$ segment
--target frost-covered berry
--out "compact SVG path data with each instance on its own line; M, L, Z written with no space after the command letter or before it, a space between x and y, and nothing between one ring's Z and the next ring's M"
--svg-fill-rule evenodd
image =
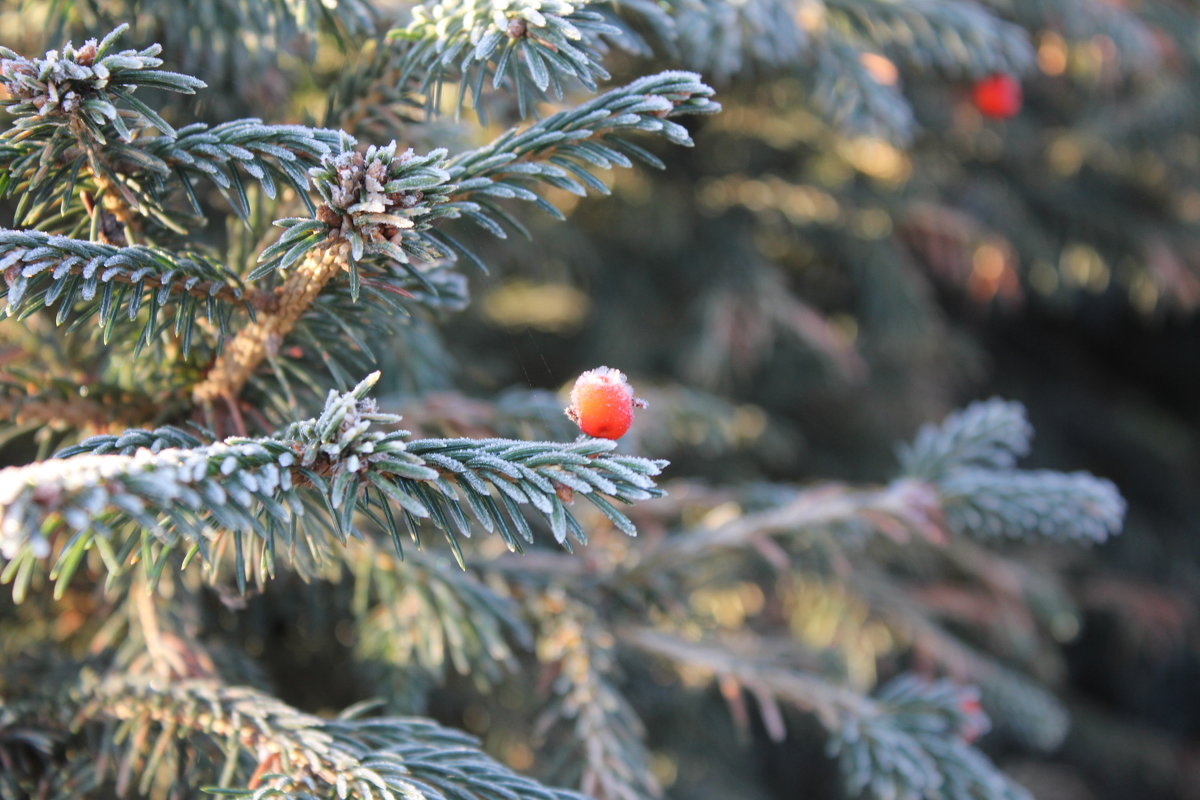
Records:
M632 422L634 407L645 407L647 403L633 396L633 390L622 371L602 366L582 373L576 381L570 395L571 404L565 411L566 415L577 424L585 434L599 438L618 439L627 432Z

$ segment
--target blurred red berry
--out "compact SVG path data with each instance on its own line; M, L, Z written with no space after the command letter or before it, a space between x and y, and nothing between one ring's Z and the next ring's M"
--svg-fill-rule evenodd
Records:
M616 439L625 434L632 423L634 406L645 407L645 402L633 397L633 391L624 374L618 370L603 366L582 373L576 381L570 395L571 404L565 411L567 416L578 425L585 434L599 438Z
M974 105L985 116L1001 119L1007 119L1017 114L1022 107L1023 97L1021 85L1013 76L1005 74L994 74L975 83L972 94Z
M959 732L962 739L968 743L973 743L989 729L989 721L983 710L978 696L973 694L965 694L959 704L959 709L965 717Z

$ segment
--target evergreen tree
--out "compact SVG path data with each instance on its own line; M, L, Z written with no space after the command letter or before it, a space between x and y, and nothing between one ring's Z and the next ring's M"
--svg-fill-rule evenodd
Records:
M1123 287L1136 304L1187 299L1184 271L1162 271L1186 233L1169 224L1146 232L1033 212L1075 213L1059 192L1109 193L1116 205L1136 175L1103 168L1107 133L1086 137L1066 85L1026 86L1027 104L1052 106L1064 131L1046 156L1072 180L1049 186L1012 167L1055 127L1019 112L1018 79L1034 70L1143 102L1137 82L1160 70L1165 46L1147 21L1170 10L1150 3L1140 17L1100 2L1017 3L746 0L438 3L97 0L15 4L3 17L1 191L9 218L0 238L7 319L1 324L5 470L0 473L0 579L12 589L0 610L0 796L568 798L831 796L986 800L1029 797L978 745L1052 750L1067 732L1057 640L1079 617L1058 571L1003 545L1079 547L1117 534L1126 510L1114 484L1086 473L1021 468L1033 433L1021 404L987 399L911 431L949 408L960 363L933 292L958 286L981 303L1034 291L1065 303L1077 289ZM576 348L537 334L553 385L600 361L629 370L650 404L623 443L579 434L547 391L494 391L522 377L495 328L574 331ZM822 768L778 777L733 750L738 726L766 752L820 740L839 777L821 790ZM911 439L879 483L879 443L897 433ZM1015 174L1028 179L1024 206L995 201ZM1186 175L1163 165L1158 191L1186 194ZM1087 73L1082 46L1109 41ZM1189 63L1163 92L1188 92ZM817 408L828 423L805 431L801 416Z

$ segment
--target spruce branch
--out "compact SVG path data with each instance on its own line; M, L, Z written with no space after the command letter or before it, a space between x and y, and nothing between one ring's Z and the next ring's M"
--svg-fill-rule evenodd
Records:
M22 131L37 131L46 126L69 129L73 135L88 135L91 142L106 143L105 126L112 125L125 141L133 138L118 107L137 122L158 128L169 135L174 131L163 119L131 96L138 88L149 87L190 95L206 85L195 77L155 69L164 63L157 56L162 47L156 44L139 51L129 50L114 52L116 41L129 27L122 24L99 41L90 39L77 49L69 43L60 51L51 49L43 58L28 59L5 47L0 47L0 83L13 99L7 102L7 111L17 117L13 128Z
M389 785L381 774L363 765L356 753L325 730L321 720L291 708L272 697L251 689L224 686L217 682L200 679L172 681L167 689L147 678L122 676L102 680L90 690L71 723L75 728L92 721L113 720L141 740L155 734L156 740L191 739L211 756L229 759L215 764L210 781L226 783L240 771L241 782L249 782L247 765L268 765L266 774L259 774L250 789L273 789L258 796L281 795L288 789L304 786L354 787L358 796L369 796L372 788L387 799L391 792L415 794L415 787L402 778ZM151 785L157 765L150 760L138 765L138 752L129 751L130 767L141 770L143 787ZM130 774L131 768L118 767L120 773Z
M978 693L944 680L932 682L909 675L901 675L875 692L876 713L868 718L846 718L830 743L830 753L836 755L849 795L871 798L910 798L916 800L939 798L977 798L981 800L1031 800L1031 794L999 771L987 757L969 743L988 728L988 720L979 708Z
M873 136L901 144L909 144L914 134L915 122L911 106L896 83L881 81L863 61L861 43L836 32L826 31L812 50L813 68L811 102L820 114L837 128L862 135Z
M277 197L279 184L292 188L311 209L307 172L339 141L339 132L296 125L267 125L252 117L211 126L195 122L172 134L144 131L130 142L111 140L102 148L103 161L89 162L86 154L69 141L26 136L12 146L0 150L0 163L7 171L0 183L0 194L20 195L17 224L64 227L70 220L68 212L77 196L92 219L93 232L114 238L98 215L97 208L111 213L124 226L140 226L143 216L176 233L185 231L171 200L181 193L197 220L207 216L198 198L197 181L211 181L243 220L249 216L246 179L257 181L269 198ZM101 170L83 170L88 163Z
M982 4L957 0L911 0L902 4L881 0L824 0L828 25L899 62L920 70L935 70L951 76L981 77L998 72L1017 75L1032 66L1035 57L1027 33L1023 28L998 17Z
M647 76L597 96L572 109L560 111L526 127L511 129L487 146L461 154L450 160L449 172L459 183L454 196L471 199L498 213L490 199L514 197L535 203L559 219L562 215L526 187L539 181L584 197L589 190L606 195L608 188L591 173L591 168L632 167L630 156L651 166L662 169L662 161L628 139L630 134L640 132L658 135L679 146L693 145L687 129L669 118L689 114L708 114L720 111L720 105L711 99L713 92L695 73L669 71ZM478 214L469 215L492 229Z
M337 147L341 139L340 131L298 125L265 124L256 118L244 118L209 127L202 123L194 123L180 129L173 135L159 135L138 141L143 163L153 179L149 181L157 194L164 196L176 186L167 179L172 177L184 191L195 214L203 219L205 215L197 200L192 181L202 179L212 181L228 200L234 211L244 218L250 213L242 173L259 182L268 197L274 199L277 195L277 182L281 182L294 190L310 209L308 171L318 166L322 157Z
M941 426L924 426L914 443L899 449L905 473L881 487L857 487L840 484L776 491L761 509L743 513L723 524L664 538L644 550L634 564L621 566L615 573L623 578L681 572L707 560L722 559L734 551L749 551L768 538L812 540L831 533L840 541L857 542L878 534L903 543L915 539L944 546L952 535L984 539L1040 536L1054 539L1099 542L1120 531L1126 505L1113 483L1089 474L1018 470L1015 458L1027 450L1032 433L1021 405L992 399L951 415Z
M339 128L353 135L371 139L383 139L410 125L418 124L424 113L424 106L420 99L398 84L402 67L397 65L393 48L384 41L376 40L365 44L362 52L352 69L348 69L328 88L328 98L323 118L324 124Z
M1045 688L970 644L931 618L928 608L885 573L861 569L851 578L851 585L865 599L889 628L915 643L925 657L942 670L977 685L980 690L980 700L992 721L992 727L1007 733L1027 746L1044 751L1051 751L1062 743L1070 724L1068 714L1061 701Z
M208 783L207 790L221 797L292 798L333 795L358 800L490 800L519 797L535 800L574 800L579 795L546 788L509 770L481 752L475 739L418 718L360 718L356 708L331 721L303 713L256 689L225 685L213 679L184 679L166 684L137 675L84 676L72 698L71 728L101 727L103 741L130 740L141 745L126 749L121 759L100 760L101 770L111 770L119 786L131 786L135 777L142 793L161 780L170 785L182 775L185 789ZM186 743L193 756L189 763L176 763L174 743Z
M933 485L940 496L945 523L953 532L993 538L1040 535L1100 542L1120 530L1126 505L1113 483L1082 472L1067 474L1049 471L1024 471L1013 468L1017 458L1028 451L1032 432L1022 406L993 399L972 405L948 417L940 426L924 425L913 444L899 448L899 456L904 472Z
M81 17L93 28L111 28L122 22L132 22L137 33L152 32L161 37L165 50L190 67L201 65L220 90L233 92L245 103L261 102L265 76L278 66L279 44L300 57L312 57L324 33L348 48L361 36L370 35L378 27L380 11L372 0L289 0L283 3L264 5L243 0L139 0L135 2L91 2L85 7L53 3L46 6L51 37L56 37ZM191 35L197 26L203 26L204 36Z
M725 0L675 0L669 42L684 55L687 65L721 83L753 73L769 73L800 62L811 34L800 26L796 6L787 0L748 0L736 3Z
M461 675L471 677L477 685L487 685L517 667L514 647L528 650L532 645L533 635L512 598L495 590L470 570L447 570L446 565L419 552L405 554L403 560L379 548L361 547L352 566L355 576L355 611L359 634L355 649L366 661L389 665L403 671L397 679L404 680L415 670L442 681L450 669Z
M595 800L643 800L662 796L662 790L652 770L642 720L616 684L616 641L591 608L560 590L552 590L533 598L527 604L538 626L537 647L540 662L551 671L553 700L541 712L535 733L549 748L547 773L558 783L573 785Z
M0 230L0 264L6 284L0 291L6 298L5 316L23 318L43 308L58 307L56 322L80 325L95 316L107 342L119 320L136 322L141 329L138 351L158 333L162 317L174 310L176 334L180 334L185 354L190 347L195 319L201 312L224 333L234 308L268 309L276 302L273 293L248 291L238 276L201 255L137 246L121 247L51 235L35 231Z
M1026 450L1031 432L1020 404L990 401L951 415L941 428L924 427L913 445L901 449L901 458L914 472L939 475L937 480L921 480L905 474L880 487L833 484L798 489L779 487L755 503L759 507L721 524L662 538L644 548L637 559L601 570L601 579L615 584L632 579L684 574L705 562L724 562L735 552L753 552L766 540L827 542L839 553L845 544L861 546L875 535L906 544L918 540L945 547L952 535L979 538L1041 536L1063 540L1101 541L1120 530L1125 503L1112 483L1085 473L1029 472L1014 468L1015 454ZM550 556L540 560L525 559L506 565L516 572L587 574L587 567ZM1008 465L989 469L974 464Z
M88 549L97 547L108 572L121 572L132 555L154 574L161 572L175 548L187 547L189 559L197 554L214 577L225 541L231 538L237 554L236 579L241 587L249 577L261 582L273 575L278 551L299 546L318 561L331 552L330 538L343 544L357 534L353 513L359 509L390 535L398 548L402 531L416 536L416 521L426 519L443 531L461 565L459 535L470 536L473 529L463 505L485 531L498 533L511 549L518 549L534 535L519 507L528 504L546 519L556 540L566 547L568 534L582 542L587 537L565 504L576 493L595 505L632 536L633 525L606 497L629 503L661 494L653 480L666 462L609 454L615 442L587 438L571 444L469 439L405 441L406 431L379 429L398 422L364 397L379 375L375 372L348 393L331 392L320 417L296 423L273 437L230 439L207 446L178 429L132 430L117 436L95 436L46 461L0 471L0 557L7 560L0 581L12 581L17 598L25 593L37 564L54 555L50 577L65 586ZM317 524L301 524L304 515L315 515Z
M924 0L901 4L880 0L823 0L819 35L814 35L813 102L838 127L903 143L910 142L915 126L911 106L895 80L884 81L863 62L863 53L881 54L915 72L931 70L952 76L982 76L993 72L1020 73L1033 65L1033 50L1025 31L975 3L956 0Z
M753 640L742 640L736 644L712 641L690 641L674 634L648 627L628 627L615 631L620 644L695 670L715 681L729 680L763 698L776 698L811 713L829 730L836 730L846 718L869 718L878 712L872 700L850 689L829 682L811 673L782 664L767 663L760 656L771 648L753 644Z
M142 229L145 218L174 233L186 231L167 201L176 191L184 194L197 218L205 217L193 183L198 179L212 181L242 218L249 214L245 178L259 181L268 197L275 197L278 183L294 188L307 204L307 171L339 141L338 132L296 125L266 125L256 119L242 119L211 127L197 122L175 131L158 113L133 95L142 86L190 94L205 85L191 76L157 70L159 46L111 54L115 41L129 27L122 25L97 44L93 39L77 50L69 45L40 59L26 59L6 49L0 52L0 83L12 97L6 110L17 119L0 137L1 196L20 195L16 216L18 224L68 224L67 212L82 184L84 209L91 220L91 238L116 241ZM109 225L101 212L111 215L119 226Z
M523 542L533 542L532 532L517 508L528 503L546 519L556 542L570 550L568 536L585 545L588 537L566 506L578 495L597 507L618 529L632 536L637 534L633 523L605 497L631 503L663 495L652 480L668 462L608 453L616 447L615 441L583 437L571 444L500 439L427 439L408 442L408 454L421 458L427 466L436 467L465 499L474 518L488 532L496 531L511 550L520 550ZM414 486L436 525L446 533L461 564L461 558L453 532L469 535L469 523L447 490L435 493L430 486ZM489 484L498 491L494 495L486 490ZM502 505L509 515L499 513Z
M1076 539L1086 543L1100 543L1120 531L1127 505L1113 483L1084 472L1066 474L1047 470L1029 471L1006 471L977 468L964 468L954 472L938 484L947 526L956 533L966 533L981 538L1022 538L1036 536L1061 539Z
M762 662L754 656L765 651L761 646L734 651L717 643L693 642L647 628L632 628L619 631L620 642L708 675L735 691L747 690L761 701L777 700L812 713L830 733L829 752L837 757L848 795L874 799L935 800L939 798L977 798L981 800L1027 800L1031 795L996 769L989 759L969 744L990 724L979 707L978 691L945 680L931 681L911 675L899 675L869 698L811 674L782 665Z
M275 222L285 230L280 239L260 254L261 266L249 276L256 279L300 262L279 287L277 308L244 327L217 359L205 379L192 389L195 403L207 406L219 399L233 401L264 359L273 355L332 278L344 270L349 276L350 300L357 301L364 280L383 291L408 295L407 278L436 294L436 288L411 262L434 261L455 255L428 235L433 219L458 216L463 206L448 198L452 187L444 167L445 150L436 150L422 157L409 150L398 154L395 142L360 153L353 138L342 134L337 151L323 155L321 164L309 170L323 202L313 218L289 218ZM359 267L369 258L380 260L387 266L364 277Z
M484 95L484 84L490 76L493 89L503 87L516 92L521 117L526 116L537 101L563 98L563 80L575 82L594 92L598 81L610 77L599 61L603 51L623 34L622 29L607 22L604 15L588 7L587 0L443 0L414 7L412 20L405 28L392 30L388 36L397 42L398 86L414 83L416 91L428 95L428 109L437 108L443 85L451 79L459 84L458 105L460 112L469 91L478 112Z
M522 184L537 180L583 195L587 187L605 194L607 190L585 167L631 166L630 155L658 167L661 161L626 139L626 131L658 134L685 147L692 143L686 129L667 117L720 111L720 105L711 100L713 91L693 73L665 72L642 78L527 127L510 129L489 145L448 159L443 149L418 157L411 150L398 154L394 143L357 153L354 140L345 136L338 151L323 158L322 165L310 173L324 202L315 219L279 220L286 233L262 254L263 265L250 276L255 278L289 265L326 236L345 238L354 245L353 262L377 254L406 267L413 277L421 277L408 263L453 257L461 248L452 240L428 232L440 219L468 216L489 231L503 236L503 228L481 213L476 201L487 197L531 200L554 215L558 213Z
M900 539L912 532L925 539L941 538L936 526L938 500L933 488L915 481L900 480L881 488L857 488L836 484L788 492L765 509L743 515L722 525L664 539L656 546L648 549L634 568L639 572L682 569L707 558L719 558L732 551L751 548L758 540L773 536L804 535L859 520L875 530Z
M993 399L975 403L948 416L940 425L928 424L922 426L913 442L898 447L898 457L903 473L919 479L936 482L961 467L979 467L997 469L1013 468L1018 457L1028 454L1033 432L1021 403Z
M22 192L16 218L21 219L30 208L58 200L64 205L70 198L79 172L85 165L97 183L104 203L127 228L135 222L133 212L142 210L137 199L111 165L110 153L136 159L136 149L130 147L139 128L155 128L169 136L175 132L158 113L134 96L136 89L145 87L192 95L206 84L189 75L159 70L161 46L154 44L142 50L114 51L116 41L129 27L123 24L98 42L91 38L78 50L68 43L61 51L51 49L43 58L28 59L7 48L0 48L0 84L11 98L3 103L16 120L0 137L10 145L3 154L13 157L0 184L0 195Z
M1054 751L1062 745L1072 724L1070 716L1063 702L1050 691L1016 671L995 665L993 669L982 671L978 678L973 679L980 686L982 707L991 719L994 731L1025 748L1046 753Z

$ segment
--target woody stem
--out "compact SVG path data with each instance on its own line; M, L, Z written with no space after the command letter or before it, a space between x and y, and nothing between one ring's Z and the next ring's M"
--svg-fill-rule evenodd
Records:
M260 314L257 319L243 328L221 352L204 380L193 387L192 398L197 405L209 406L218 398L235 399L255 370L268 355L274 354L304 312L308 309L331 278L349 265L350 244L343 239L316 247L306 255L277 290L278 302L272 312Z

